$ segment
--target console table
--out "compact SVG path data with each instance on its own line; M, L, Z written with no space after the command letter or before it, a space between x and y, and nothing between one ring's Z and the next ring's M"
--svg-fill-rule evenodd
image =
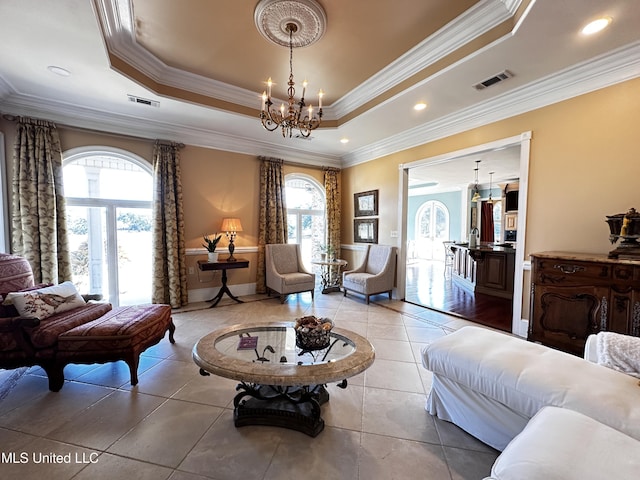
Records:
M198 266L201 271L209 271L222 270L222 285L217 295L208 301L213 303L209 308L215 307L220 301L224 294L226 294L235 301L239 303L243 303L242 301L231 293L227 285L227 270L231 269L248 268L249 264L249 261L245 259L237 259L234 261L220 260L216 262L211 262L200 260L197 262Z
M640 261L609 258L605 255L561 252L541 252L531 254L532 274L532 295L528 339L551 347L582 356L587 336L600 331L610 331L640 337Z

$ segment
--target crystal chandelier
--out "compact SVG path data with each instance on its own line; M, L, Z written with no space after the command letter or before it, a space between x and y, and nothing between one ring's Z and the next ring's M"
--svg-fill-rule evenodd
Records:
M302 97L299 101L295 101L295 85L293 73L293 35L297 30L297 25L293 23L287 23L285 28L289 35L290 67L290 72L287 91L288 97L287 105L282 104L279 109L272 108L273 104L271 95L272 83L271 77L267 82L267 90L262 95L262 106L260 114L261 123L266 130L271 131L281 128L283 137L292 137L293 130L298 130L303 137L309 137L312 131L320 126L322 115L322 98L324 93L321 89L318 94L318 109L316 114L311 103L306 109L305 96L307 84L306 79L303 83Z

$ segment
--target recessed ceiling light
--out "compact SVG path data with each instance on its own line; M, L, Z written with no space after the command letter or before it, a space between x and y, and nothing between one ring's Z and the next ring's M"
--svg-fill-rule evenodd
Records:
M427 105L425 102L420 102L418 103L413 106L414 110L418 111L426 109Z
M612 19L611 17L603 17L593 21L589 23L581 30L582 34L586 35L590 35L599 32L605 28L611 23Z
M65 77L69 77L71 74L69 71L61 67L52 65L47 67L48 70L53 73L57 75Z
M345 144L349 142L349 139L347 138L343 138L339 141L343 144Z

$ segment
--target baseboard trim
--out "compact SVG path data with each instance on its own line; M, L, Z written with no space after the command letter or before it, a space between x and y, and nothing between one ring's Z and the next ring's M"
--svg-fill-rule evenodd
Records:
M217 295L221 287L217 285L217 287L194 289L188 291L188 302L191 303L208 301ZM228 285L229 288L234 296L242 296L256 294L256 283L247 283L245 284L238 284Z

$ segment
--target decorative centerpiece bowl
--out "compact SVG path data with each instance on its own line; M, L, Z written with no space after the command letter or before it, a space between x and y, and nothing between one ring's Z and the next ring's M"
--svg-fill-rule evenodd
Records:
M330 342L330 332L333 327L333 322L327 318L318 318L314 316L307 316L296 319L294 328L296 333L296 346L304 350L311 351L326 348Z

